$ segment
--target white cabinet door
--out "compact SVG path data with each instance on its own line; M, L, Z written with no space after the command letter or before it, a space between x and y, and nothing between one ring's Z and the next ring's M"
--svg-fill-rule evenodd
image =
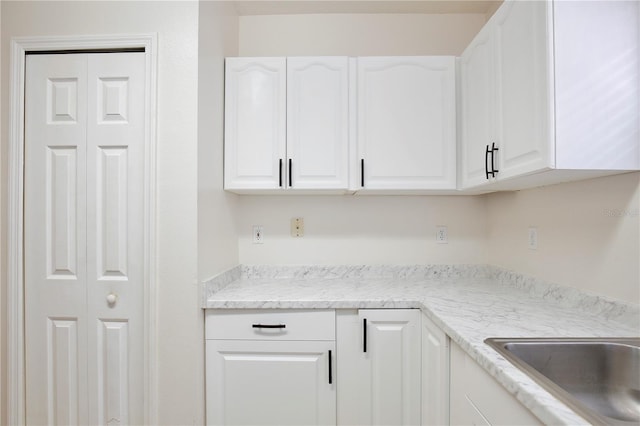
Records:
M552 94L549 82L550 74L548 34L550 30L547 26L547 10L550 6L548 1L506 1L493 18L493 30L495 34L495 66L497 106L497 123L498 134L495 142L498 148L496 155L499 180L538 171L553 166L553 140L549 131L549 123Z
M335 360L335 341L206 340L207 364L206 380L207 392L207 425L327 425L336 424L336 384L333 364Z
M456 157L455 74L455 61L453 57L358 57L357 84L358 158L361 162L362 186L365 190L409 190L456 189L455 161Z
M277 189L283 187L283 171L286 152L286 58L226 58L225 93L225 189L239 190L248 189Z
M456 344L451 344L450 363L451 374L450 383L451 390L450 401L450 425L540 425L540 421L511 394L464 352L462 348Z
M461 123L461 186L465 188L486 183L488 179L487 169L488 163L486 152L487 147L496 142L495 98L494 93L496 84L493 64L494 50L491 27L485 26L463 53L460 59Z
M411 309L366 310L339 312L337 318L337 344L339 348L338 407L338 423L348 425L420 425L421 407L420 388L421 378L420 311Z
M287 59L287 187L294 189L338 189L347 190L349 183L348 169L349 153L349 70L347 57L296 57Z
M422 425L442 425L449 424L449 362L450 352L449 337L422 313Z

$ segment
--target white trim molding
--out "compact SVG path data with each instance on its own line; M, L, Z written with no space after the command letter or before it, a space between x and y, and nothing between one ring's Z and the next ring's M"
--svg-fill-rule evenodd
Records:
M25 425L26 408L25 391L24 278L23 271L24 259L23 246L24 152L25 60L27 52L110 49L145 48L146 66L145 181L145 227L144 231L145 299L145 424L157 424L157 366L156 255L156 190L157 40L157 34L32 37L19 37L11 39L10 65L9 136L8 158L9 162L8 191L7 283L8 355L8 425Z

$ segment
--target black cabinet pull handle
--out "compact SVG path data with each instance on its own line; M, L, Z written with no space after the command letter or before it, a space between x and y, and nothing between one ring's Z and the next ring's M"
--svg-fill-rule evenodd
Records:
M265 329L282 329L286 328L286 325L284 324L254 324L253 323L252 328Z
M361 185L364 189L364 159L361 159Z
M363 319L363 352L366 353L367 351L367 318Z
M485 158L485 169L486 179L489 179L489 174L491 177L495 177L495 174L499 172L499 170L495 169L495 154L499 149L495 144L495 142L493 142L490 150L489 145L486 145ZM491 169L489 169L489 155L491 158Z
M494 160L496 151L500 150L499 149L499 148L495 146L495 143L492 143L491 156L491 161L492 177L495 177L495 174L499 172L499 170L495 169Z
M332 384L332 351L330 350L328 350L328 380L329 384Z
M489 172L490 174L488 167L488 158L490 153L489 146L490 145L486 145L485 158L485 169L486 179L489 179Z
M288 165L289 181L289 187L292 187L292 160L291 157L288 161Z
M282 174L283 160L281 159L279 159L279 187L282 187Z

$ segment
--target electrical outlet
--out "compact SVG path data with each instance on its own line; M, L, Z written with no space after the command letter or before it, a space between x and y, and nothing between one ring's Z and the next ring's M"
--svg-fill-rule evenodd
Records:
M303 237L304 235L304 219L300 217L298 218L292 218L291 221L291 236L294 237Z
M263 229L263 227L259 225L254 225L252 229L253 229L252 236L253 234L253 244L263 244L264 240Z
M436 242L439 244L447 244L448 242L448 231L447 226L437 226L436 229Z
M528 248L531 250L537 250L538 246L538 231L537 227L529 227L528 230Z

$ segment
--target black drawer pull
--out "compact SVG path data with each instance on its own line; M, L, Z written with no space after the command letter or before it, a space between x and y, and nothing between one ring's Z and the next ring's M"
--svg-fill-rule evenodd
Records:
M253 323L252 328L265 329L282 329L286 328L286 325L284 324L254 324Z
M332 351L330 350L328 350L328 380L329 384L332 384Z
M367 351L367 318L363 319L363 352L366 353Z

